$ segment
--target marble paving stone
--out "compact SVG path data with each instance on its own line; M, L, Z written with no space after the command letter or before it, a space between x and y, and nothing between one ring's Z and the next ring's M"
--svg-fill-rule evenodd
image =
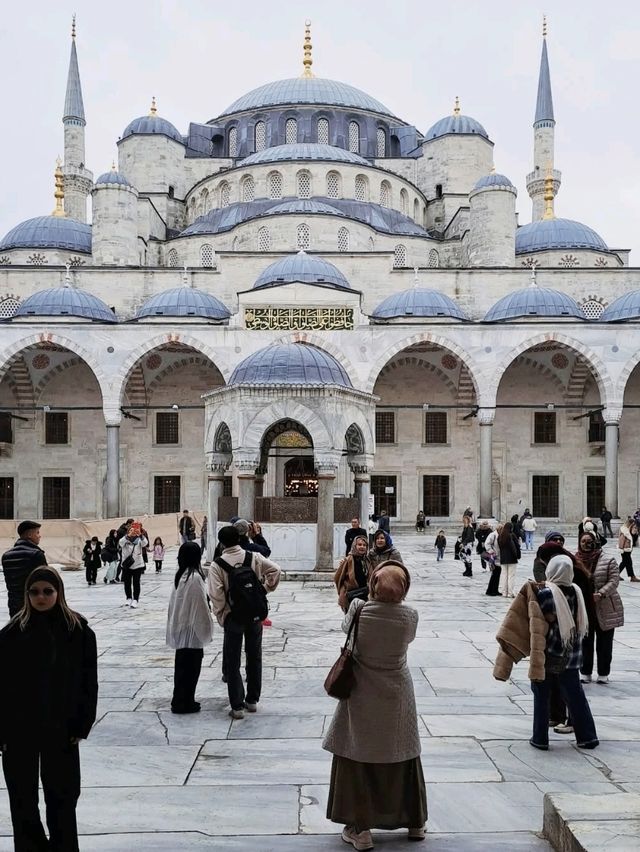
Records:
M166 731L157 713L153 712L148 713L142 712L131 713L121 712L108 712L94 727L90 735L92 745L114 745L118 746L135 745L146 746L167 745Z
M474 737L481 740L530 739L532 732L532 722L529 717L512 715L502 716L495 715L453 716L439 716L423 714L422 718L431 734L436 737L461 736Z
M600 747L591 754L587 756L587 760L602 770L612 782L640 782L640 761L638 757L637 742L618 742L606 741L601 743Z
M640 832L640 818L617 821L613 824L605 823L599 820L579 822L570 821L568 825L575 840L580 844L580 848L593 852L608 852L613 849L617 852L638 852Z
M418 713L426 715L488 715L510 715L521 716L526 712L508 697L481 697L437 696L432 698L419 697L417 701Z
M123 681L100 682L99 693L101 698L127 698L132 699L139 691L143 685L143 682L128 681Z
M230 739L281 739L320 738L322 734L326 717L322 715L312 715L294 716L264 715L260 712L256 714L246 714L244 720L233 721L228 737Z
M443 782L478 782L501 781L500 774L479 743L470 738L431 738L422 739L422 762L426 783Z
M526 741L488 741L483 744L484 749L506 781L553 781L562 782L581 781L585 783L607 781L606 777L595 764L597 760L591 761L586 753L573 747L574 737L567 735L559 735L550 733L550 749L547 753L535 749Z
M434 668L424 664L423 669L425 676L435 691L437 695L485 696L508 695L518 695L522 694L518 686L509 682L502 682L494 680L488 670L489 666L484 669L476 668L460 668L456 669L440 668Z
M176 786L184 784L200 749L200 745L155 747L141 746L97 746L93 743L90 748L87 742L81 747L82 788L94 787Z
M226 712L207 712L204 708L201 713L183 715L160 711L157 714L166 733L167 742L171 745L188 745L197 744L201 745L208 739L226 739L231 726L231 721Z

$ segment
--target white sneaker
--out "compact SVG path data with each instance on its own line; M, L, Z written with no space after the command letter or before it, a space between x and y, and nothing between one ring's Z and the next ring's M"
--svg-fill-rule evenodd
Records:
M609 677L607 676L602 676L598 675L596 683L605 684L609 682Z
M373 849L373 843L371 834L368 830L357 833L354 827L350 826L345 826L341 836L344 842L349 843L357 850L368 850Z
M131 608L138 608L138 601L134 600L132 600L130 604Z
M244 719L245 715L243 709L237 709L239 710L231 709L229 713L229 716L233 719Z
M574 729L572 725L561 723L562 724L555 725L553 729L556 733L561 734L569 734L574 733Z
M583 683L591 683L592 681L592 675L588 675L582 674L580 676L580 681Z
M249 713L253 713L257 712L257 703L245 702L245 708Z
M127 599L123 605L124 606L131 606L132 602L132 599Z

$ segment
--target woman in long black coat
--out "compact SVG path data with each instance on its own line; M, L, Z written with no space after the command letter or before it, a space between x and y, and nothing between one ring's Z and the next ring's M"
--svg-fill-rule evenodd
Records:
M97 699L97 653L95 636L84 618L67 607L61 576L53 569L46 566L35 570L27 578L24 607L0 632L0 743L4 775L9 796L16 852L48 850L58 852L78 852L76 806L80 793L79 741L87 737L95 720ZM46 806L46 820L50 836L47 840L38 809L38 774L42 781Z

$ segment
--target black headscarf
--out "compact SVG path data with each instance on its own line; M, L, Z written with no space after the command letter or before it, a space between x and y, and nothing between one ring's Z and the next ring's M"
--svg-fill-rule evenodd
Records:
M187 578L197 571L204 580L204 574L201 567L201 562L202 554L201 547L194 541L188 541L179 548L177 559L179 566L174 579L175 588L178 588L179 582L186 570Z

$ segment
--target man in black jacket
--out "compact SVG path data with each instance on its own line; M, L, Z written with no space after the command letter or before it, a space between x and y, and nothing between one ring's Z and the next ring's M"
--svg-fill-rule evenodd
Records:
M9 613L12 618L24 605L24 593L26 580L32 570L47 564L45 553L39 546L41 535L41 525L34 521L26 520L17 525L18 538L14 546L2 555L2 564L5 582L7 588Z

